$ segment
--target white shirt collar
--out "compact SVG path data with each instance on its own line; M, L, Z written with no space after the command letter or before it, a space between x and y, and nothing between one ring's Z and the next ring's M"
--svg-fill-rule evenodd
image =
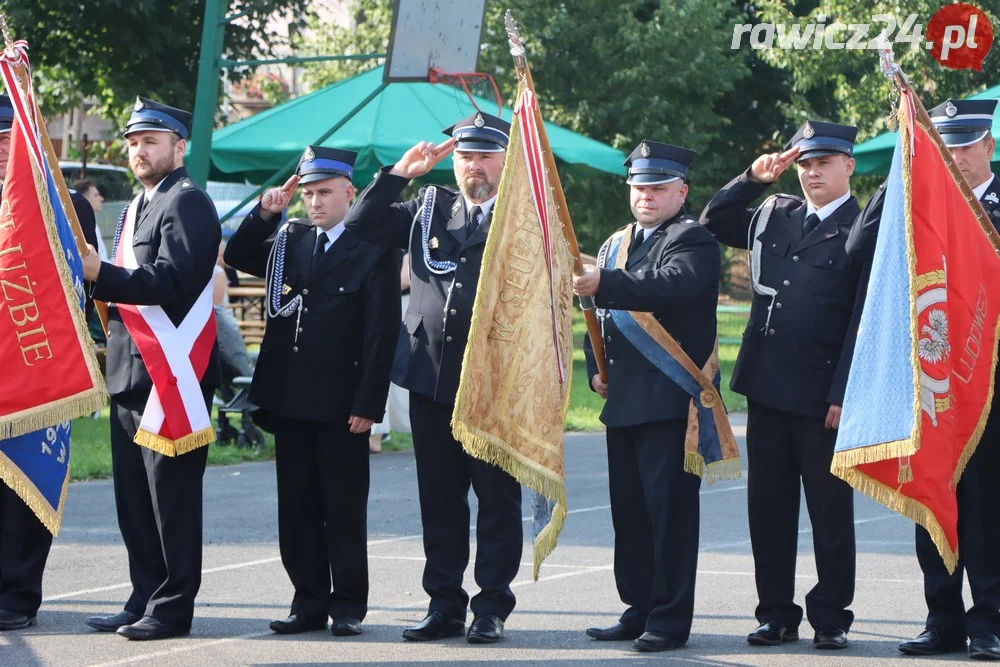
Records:
M851 195L850 188L844 195L818 209L813 208L813 205L807 201L806 216L807 217L814 212L819 217L820 221L824 220L835 212L843 204L850 199Z
M320 234L325 234L327 238L327 244L326 249L328 250L333 244L343 233L345 228L342 220L341 222L329 229L324 231L321 227L315 226L317 238L318 239Z
M481 221L485 220L489 213L497 198L497 194L479 205L482 215ZM472 207L477 205L467 198L465 198L466 211L470 211Z
M145 188L145 201L148 205L152 200L154 196L158 191L158 189L166 179L168 177L164 177L163 179L152 188Z
M978 186L973 188L973 192L977 199L981 200L983 196L986 192L993 181L995 177L995 175L991 173L990 177L984 182Z
M643 243L665 223L661 223L651 228L645 228L637 224L637 225L643 232Z

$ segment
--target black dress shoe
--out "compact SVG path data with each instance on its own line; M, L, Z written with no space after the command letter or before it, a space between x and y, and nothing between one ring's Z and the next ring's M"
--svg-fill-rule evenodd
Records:
M117 630L117 634L131 640L145 641L158 640L189 635L190 631L189 627L172 626L151 616L144 616L138 621L130 625L123 626Z
M465 629L465 625L463 621L445 616L442 612L435 611L429 613L417 626L405 630L402 634L403 638L410 641L426 641L463 636Z
M786 642L792 642L800 640L797 629L792 629L772 623L764 623L757 628L747 636L747 640L748 644L756 646L772 646L779 645Z
M660 632L646 631L633 642L635 649L641 652L656 652L679 648L684 644Z
M326 629L327 623L327 616L310 616L291 614L286 619L273 621L268 625L272 631L279 634L295 634Z
M985 633L975 633L970 641L968 650L970 659L985 660L993 661L1000 660L1000 640L995 634Z
M88 617L85 622L89 627L102 632L115 632L121 627L135 623L141 619L141 616L124 610L114 615L96 616Z
M965 636L944 636L939 629L931 627L926 629L915 639L902 642L898 647L899 651L905 654L926 656L966 650Z
M642 629L634 629L624 625L619 622L607 628L600 628L594 627L588 628L585 632L587 636L599 641L612 641L635 640L643 633Z
M361 622L357 618L350 616L343 616L339 617L334 617L331 627L331 633L335 636L356 636L362 634Z
M35 624L36 620L35 616L31 616L11 611L0 609L0 631L15 630L25 628Z
M817 630L814 636L813 643L814 648L826 650L833 649L845 649L848 645L848 641L846 632L840 629L835 629L831 630Z
M468 643L481 644L486 644L500 642L503 638L504 623L500 618L491 614L483 614L475 617L468 630L467 639Z

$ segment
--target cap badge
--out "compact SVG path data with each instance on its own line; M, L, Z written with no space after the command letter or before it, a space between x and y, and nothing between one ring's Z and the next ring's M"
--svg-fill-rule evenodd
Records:
M303 155L303 161L313 161L316 157L314 152L311 147L307 147Z
M481 114L482 113L477 113L475 120L474 118L474 123L475 127L480 128L484 127L485 121Z
M144 107L144 105L141 99L137 98L133 107L133 110L136 112L141 111Z
M815 134L815 130L811 125L807 125L803 131L803 137L807 139L812 138Z
M958 112L957 107L949 100L945 107L945 113L947 117L952 118L956 116Z
M642 142L640 146L640 153L644 158L648 158L651 154L651 150L649 146L646 142Z

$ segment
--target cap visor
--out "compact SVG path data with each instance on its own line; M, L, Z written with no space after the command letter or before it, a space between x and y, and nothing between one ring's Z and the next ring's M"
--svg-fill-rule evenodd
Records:
M325 180L329 180L337 178L344 178L351 180L347 174L330 172L314 172L304 175L300 175L298 183L301 185Z
M634 174L627 179L626 183L630 185L653 185L669 183L680 179L682 177L662 174Z
M984 139L991 133L988 129L980 132L964 133L950 133L940 134L946 146L950 148L968 146L976 143Z
M504 152L506 148L495 143L484 141L479 141L461 140L456 142L454 150L460 152Z

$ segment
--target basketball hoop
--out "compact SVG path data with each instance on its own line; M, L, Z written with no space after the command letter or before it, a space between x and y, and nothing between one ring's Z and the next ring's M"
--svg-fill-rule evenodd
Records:
M497 105L497 117L502 113L502 97L498 87L491 75L481 72L446 72L433 66L428 73L428 81L432 84L444 84L462 88L473 105L477 110L481 111L470 89L470 84L474 86L478 84L488 92L491 90Z

